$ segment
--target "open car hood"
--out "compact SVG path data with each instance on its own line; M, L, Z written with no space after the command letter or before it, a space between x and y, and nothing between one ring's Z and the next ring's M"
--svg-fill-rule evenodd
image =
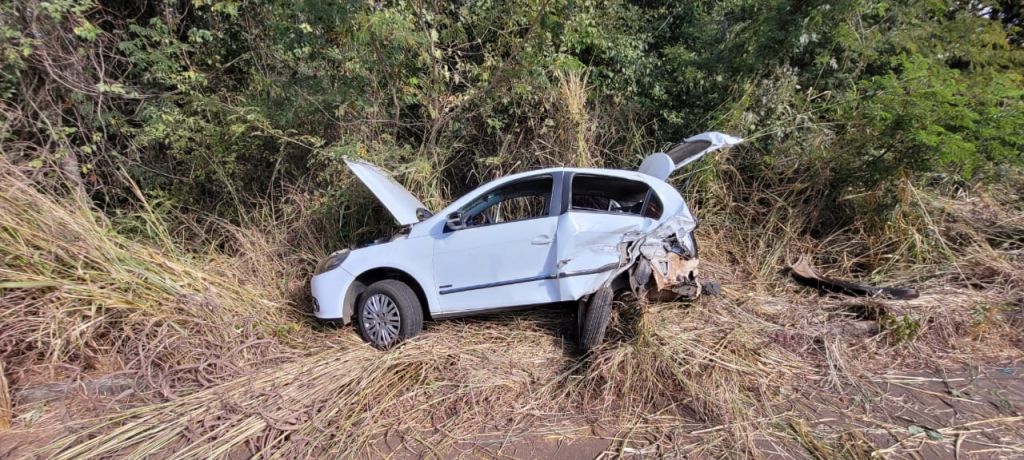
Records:
M411 225L420 221L417 215L419 209L426 210L425 206L406 189L399 184L386 173L372 164L357 160L344 158L345 162L352 172L360 179L388 210L401 225Z
M741 143L743 139L718 132L707 132L693 136L674 146L666 152L659 152L649 155L643 162L639 168L639 172L664 180L668 178L673 172L701 158L708 153L733 145Z

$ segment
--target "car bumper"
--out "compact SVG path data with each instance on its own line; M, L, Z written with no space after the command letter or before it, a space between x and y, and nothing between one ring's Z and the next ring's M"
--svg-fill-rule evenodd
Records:
M346 320L344 313L344 304L345 296L356 277L339 267L327 272L314 276L310 282L313 299L313 312L315 317L322 320Z

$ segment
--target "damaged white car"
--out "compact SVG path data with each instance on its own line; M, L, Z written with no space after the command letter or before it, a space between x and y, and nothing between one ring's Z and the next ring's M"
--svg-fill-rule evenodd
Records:
M693 231L697 223L679 192L665 181L671 173L713 151L742 142L739 138L711 131L687 139L664 153L654 153L645 159L638 171L574 168L551 168L516 174L489 182L434 214L393 179L371 164L346 158L346 163L404 228L387 242L335 252L320 263L311 281L314 314L318 319L356 324L361 336L374 347L387 348L420 333L424 319L441 319L558 302L579 302L578 320L581 351L587 351L603 340L614 294L620 291L694 299L703 291L697 276L698 250Z

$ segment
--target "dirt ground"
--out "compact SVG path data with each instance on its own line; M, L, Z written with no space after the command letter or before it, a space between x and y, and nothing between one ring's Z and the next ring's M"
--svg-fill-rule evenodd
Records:
M808 428L818 433L857 433L873 445L872 453L887 458L965 459L970 458L1024 458L1024 364L1017 362L997 365L979 365L956 369L935 369L928 371L906 371L892 370L871 380L871 388L864 388L864 399L874 399L874 404L865 404L857 397L839 399L813 406L821 418L806 421ZM794 406L799 407L802 401L794 401ZM821 409L830 406L831 411Z
M803 451L768 440L760 442L762 458L837 458L845 455L824 440L831 438L847 440L846 446L862 446L862 453L880 458L953 459L1024 458L1024 362L983 364L953 369L890 371L864 383L853 397L835 396L812 384L792 398L787 407L781 407L773 426L799 434ZM550 458L569 459L678 457L677 453L666 454L664 445L656 440L630 438L630 433L610 431L607 427L589 426L574 429L539 426L513 433L489 433L455 443L452 448L435 451L400 435L380 442L366 458ZM21 409L15 428L0 433L0 459L35 458L33 450L62 433L63 420L85 411L117 409L119 397L83 393L90 388L81 384L68 395L35 403ZM722 427L708 429L695 422L688 434L673 442L700 444ZM801 418L795 414L815 414L812 418ZM247 458L246 454L239 452L238 458Z
M858 398L825 398L808 387L807 393L793 398L789 410L779 413L780 425L793 413L815 412L818 418L789 423L806 431L808 438L838 435L866 441L865 452L885 458L957 459L1024 458L1024 362L999 365L980 365L957 369L937 369L930 371L892 371L880 376L863 389L864 397L875 402L865 404ZM660 457L658 445L628 438L629 433L611 433L599 427L570 430L539 428L536 432L489 434L456 443L454 449L437 452L406 442L400 437L383 441L374 449L380 456L396 459L410 459L436 457L457 458L557 458L562 459L629 458ZM21 413L21 427L0 433L0 459L34 458L33 449L59 433L59 414L71 415L76 404L117 404L115 398L77 393L70 398L36 403L33 409ZM764 443L763 458L794 458L791 451ZM818 451L812 446L805 446L807 458L828 458L839 453L831 450ZM699 442L700 436L714 436L714 430L693 429L691 442Z
M822 329L845 344L833 351L821 337L807 343L799 336L776 332L765 343L810 355L804 361L817 367L807 372L804 380L782 382L783 370L765 369L766 375L780 377L778 388L751 388L747 393L762 395L762 400L735 402L756 414L715 423L672 401L658 410L623 419L617 401L604 408L571 407L555 412L539 412L507 431L501 424L480 426L452 434L445 431L452 414L438 414L433 429L396 428L367 448L345 453L357 458L549 458L580 459L603 458L780 458L1007 459L1024 458L1024 359L1007 358L1021 355L1020 350L994 355L962 350L944 357L914 360L914 352L935 353L936 344L905 348L894 359L892 347L878 350L878 331L861 318L835 318L835 310L845 315L860 302L837 301L837 308L819 304L834 301L805 294L777 301L791 310L806 304L824 312ZM11 388L15 406L13 427L0 433L0 459L44 458L36 449L89 426L91 417L122 412L141 403L131 386L119 374L82 374L67 383L31 383L38 379L25 378ZM483 333L505 334L515 331L544 342L499 356L501 349L481 345L479 354L470 353L460 358L473 365L488 364L475 370L471 381L450 380L461 385L474 385L508 377L510 388L537 388L575 361L571 337L558 311L510 313L493 317L431 323L424 334L426 342L444 336L443 347L459 347ZM717 300L701 309L671 308L656 311L680 325L727 306ZM609 334L612 354L629 349L626 320L619 316ZM345 347L357 346L348 328L329 332ZM241 444L227 452L226 458L249 458L250 452ZM503 404L527 404L519 394ZM757 307L774 315L777 307L767 304ZM537 373L520 365L532 361ZM780 325L792 320L780 317L772 320ZM703 322L695 333L711 331ZM438 438L450 439L441 446L433 442ZM399 392L416 392L422 388L403 388ZM962 362L962 357L976 357L976 362ZM739 442L749 447L731 447Z

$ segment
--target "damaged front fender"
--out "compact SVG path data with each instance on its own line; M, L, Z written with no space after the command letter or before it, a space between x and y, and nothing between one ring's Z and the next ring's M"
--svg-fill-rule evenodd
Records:
M699 279L699 259L696 253L696 246L692 233L696 226L696 221L687 211L673 217L640 238L627 244L625 254L629 257L630 285L634 293L638 296L654 297L661 300L694 299L700 296L702 289Z
M589 265L597 265L597 259L608 260L608 248L617 250L617 260L612 270L606 271L600 276L588 280L566 281L564 286L573 290L571 298L579 298L609 284L623 274L628 274L628 287L638 297L645 297L654 300L690 300L698 298L702 292L702 286L699 280L699 263L692 233L696 226L696 222L686 209L646 232L635 231L617 235L614 244L606 238L603 244L591 245L574 253L569 261L583 259Z

